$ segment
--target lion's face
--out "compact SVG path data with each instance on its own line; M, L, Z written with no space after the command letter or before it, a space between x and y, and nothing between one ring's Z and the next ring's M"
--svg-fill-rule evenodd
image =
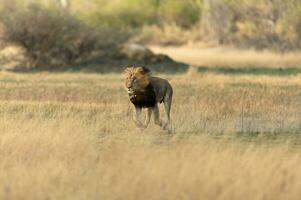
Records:
M127 89L128 93L132 93L135 91L142 91L149 83L150 71L147 69L143 67L129 67L124 70L125 81L125 85Z

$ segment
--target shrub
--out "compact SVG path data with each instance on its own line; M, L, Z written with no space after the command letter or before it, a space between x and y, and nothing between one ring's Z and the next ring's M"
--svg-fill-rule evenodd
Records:
M61 66L70 65L83 60L87 59L92 52L97 51L101 52L105 54L118 45L126 41L129 35L121 30L103 26L99 28L89 26L68 13L57 10L50 10L42 7L36 4L32 4L24 9L19 9L15 7L4 10L1 14L1 22L4 24L6 33L4 39L5 43L14 43L24 48L26 53L27 60L30 67ZM14 9L12 13L11 9Z
M149 0L144 1L138 0L116 0L108 1L93 0L89 3L93 5L94 9L87 12L87 7L79 7L85 4L81 1L74 5L77 9L77 11L82 18L86 21L91 24L98 25L103 23L111 27L124 27L133 29L142 27L142 26L151 24L155 22L154 15L154 11L151 4Z
M300 47L301 40L298 36L298 28L301 23L300 7L301 5L299 0L289 0L285 1L279 0L263 0L259 1L255 0L215 0L213 1L206 1L209 8L205 12L202 20L205 22L202 28L221 44L232 44L243 47L254 47L260 49L292 50Z
M85 4L82 0L78 0L73 4L73 8L77 10L80 15L84 16L85 20L89 21L95 24L104 22L111 26L118 26L134 28L138 29L144 26L151 25L161 25L173 23L183 28L188 28L192 26L198 22L200 14L200 7L195 2L195 0L123 0L90 0L90 3ZM95 8L87 13L87 7L92 7Z
M192 27L192 26L197 24L200 18L200 11L201 11L199 6L191 0L181 1L183 0L167 0L163 3L161 3L160 15L160 19L165 23L169 24L173 23L177 25L182 28L187 29Z

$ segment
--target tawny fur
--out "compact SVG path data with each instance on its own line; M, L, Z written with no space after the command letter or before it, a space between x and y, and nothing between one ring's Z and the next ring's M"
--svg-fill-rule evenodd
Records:
M170 123L170 114L171 106L172 102L173 90L171 86L167 80L157 77L152 77L150 70L144 67L129 67L124 70L125 82L125 86L128 92L130 99L134 105L136 113L135 114L134 120L137 126L142 128L146 128L150 122L151 114L154 113L154 120L155 124L159 125L164 129L166 129ZM144 107L143 104L135 104L132 98L138 97L140 93L141 94L149 92L150 87L154 93L155 97L154 105L148 106L146 103ZM167 121L163 124L159 117L159 112L158 103L162 103L163 101L164 105ZM140 115L143 108L147 108L147 113L146 120L144 124L140 121Z

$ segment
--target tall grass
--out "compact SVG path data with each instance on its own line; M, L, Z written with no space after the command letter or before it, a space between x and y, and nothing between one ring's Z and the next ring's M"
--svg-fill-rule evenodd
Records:
M1 131L0 144L0 199L189 199L298 199L300 195L301 174L300 169L300 128L300 75L288 76L256 76L252 75L236 76L192 71L188 74L164 76L172 83L175 92L172 112L173 134L167 134L152 123L149 128L143 131L136 129L131 119L132 111L119 74L98 75L92 74L78 74L66 73L62 74L40 73L27 75L2 72L0 79L0 127Z

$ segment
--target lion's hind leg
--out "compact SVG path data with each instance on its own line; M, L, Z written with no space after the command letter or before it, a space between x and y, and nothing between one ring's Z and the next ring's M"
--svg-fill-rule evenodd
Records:
M167 120L163 125L162 127L165 131L166 130L170 123L170 115L172 100L172 93L168 94L167 94L164 99L164 107Z

